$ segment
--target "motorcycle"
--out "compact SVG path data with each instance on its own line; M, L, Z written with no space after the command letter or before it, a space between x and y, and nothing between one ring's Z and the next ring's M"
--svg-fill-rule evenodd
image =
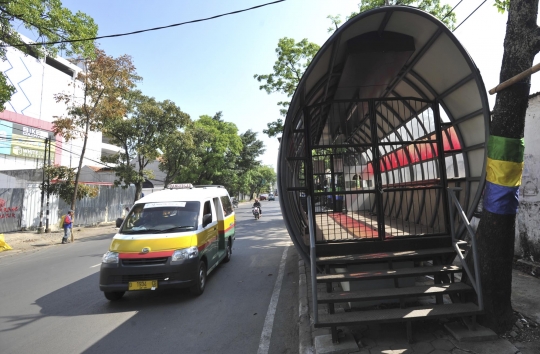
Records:
M260 216L260 211L259 207L253 207L252 212L256 220L258 220Z
M233 208L238 208L238 201L235 199L233 199L232 204L233 204Z

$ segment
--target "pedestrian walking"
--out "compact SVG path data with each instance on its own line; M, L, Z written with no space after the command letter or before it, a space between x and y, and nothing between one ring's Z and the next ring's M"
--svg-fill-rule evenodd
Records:
M73 217L73 211L69 210L67 214L63 217L63 221L64 235L62 240L62 244L68 243L68 236L71 232L72 231Z

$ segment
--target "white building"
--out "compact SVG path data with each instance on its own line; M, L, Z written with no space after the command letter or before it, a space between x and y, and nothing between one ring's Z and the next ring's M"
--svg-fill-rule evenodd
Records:
M46 138L54 139L51 154L51 163L74 167L78 165L83 143L81 139L75 139L66 143L59 135L55 137L52 131L52 122L58 117L66 114L66 104L56 102L54 96L59 93L66 93L76 95L73 82L77 74L81 69L61 57L51 58L38 58L31 55L26 55L17 49L8 47L6 61L0 61L0 69L16 89L10 101L6 105L6 110L0 113L0 188L8 188L21 187L13 184L13 177L9 178L2 174L2 171L10 171L12 176L17 175L16 171L35 170L43 164L45 146L44 142ZM114 153L118 148L102 141L102 133L89 133L87 148L83 165L100 165L100 159L103 153Z

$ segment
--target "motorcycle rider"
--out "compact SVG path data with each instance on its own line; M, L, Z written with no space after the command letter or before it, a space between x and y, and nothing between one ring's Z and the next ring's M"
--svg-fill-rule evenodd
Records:
M261 204L258 199L255 199L255 201L253 205L253 208L258 207L259 209L259 215L262 216L262 211Z

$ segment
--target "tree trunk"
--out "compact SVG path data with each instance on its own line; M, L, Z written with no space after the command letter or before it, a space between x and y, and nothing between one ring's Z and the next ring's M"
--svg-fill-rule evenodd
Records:
M74 191L71 204L71 210L73 210L73 216L75 215L75 211L77 198L78 184L82 167L83 162L88 138L89 128L89 119L87 119L86 123L84 139L83 140L83 146L82 148L80 157L78 167L74 184Z
M481 323L499 333L512 328L511 286L512 280L512 266L514 251L515 228L516 214L505 215L490 213L485 206L476 236L477 240L484 297L485 315L480 318ZM500 78L500 83L532 66L534 57L538 50L536 49L538 0L512 0L510 4ZM500 137L518 139L523 138L530 85L530 77L523 82L518 83L498 93L492 117L491 130L491 135Z
M134 202L141 198L142 188L142 182L136 182L135 185L136 188Z

